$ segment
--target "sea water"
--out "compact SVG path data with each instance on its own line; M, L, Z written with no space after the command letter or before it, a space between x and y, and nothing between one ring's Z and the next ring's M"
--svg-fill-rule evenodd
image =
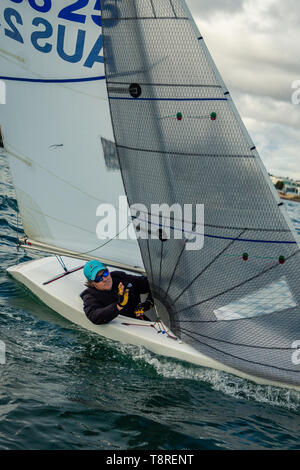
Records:
M34 259L37 255L16 249L17 237L23 234L20 222L17 217L17 205L6 158L2 153L0 157L0 229L1 233L0 252L1 259L0 268L0 449L98 449L115 450L134 449L138 450L149 449L165 450L190 449L300 449L300 393L268 386L259 386L245 380L223 373L155 355L142 348L113 342L96 336L69 323L44 305L6 274L6 268L19 262ZM284 202L296 228L300 233L300 204Z

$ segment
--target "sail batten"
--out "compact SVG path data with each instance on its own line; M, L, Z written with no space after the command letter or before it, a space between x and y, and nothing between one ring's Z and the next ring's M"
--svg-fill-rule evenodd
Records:
M185 250L190 238L162 240L138 240L155 299L168 310L172 330L200 352L224 364L249 374L293 384L300 384L300 367L292 362L292 344L300 334L300 290L297 280L300 274L299 263L299 241L271 183L257 151L237 111L227 88L214 63L184 1L180 0L147 0L135 1L123 0L117 7L118 15L111 15L114 2L103 0L103 41L109 103L120 168L129 204L142 203L150 210L150 204L204 204L204 247L197 251Z

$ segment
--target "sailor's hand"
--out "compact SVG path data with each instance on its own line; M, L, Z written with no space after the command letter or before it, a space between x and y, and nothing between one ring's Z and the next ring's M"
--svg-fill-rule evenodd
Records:
M144 302L139 304L138 303L137 310L143 310L143 312L145 312L153 308L154 304L153 300L148 299Z
M140 303L135 310L135 315L139 318L143 318L143 316L145 312L145 310L142 303Z
M120 282L118 286L118 295L121 296L123 295L125 287L124 286L122 282Z
M118 294L119 296L118 303L117 307L123 308L127 305L129 298L129 288L125 289L124 285L121 282L118 286Z
M143 317L144 313L154 307L154 302L148 298L145 302L141 303L139 303L135 310L135 315L138 317Z

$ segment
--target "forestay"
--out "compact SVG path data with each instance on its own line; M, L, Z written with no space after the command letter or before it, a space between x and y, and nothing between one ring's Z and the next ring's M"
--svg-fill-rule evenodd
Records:
M150 211L150 204L205 204L205 232L203 249L196 251L185 250L186 240L139 240L141 252L155 298L168 309L172 329L185 341L207 356L246 373L290 384L300 384L300 368L293 360L293 342L300 339L300 288L299 249L294 232L257 152L235 108L229 93L214 64L184 2L179 0L103 0L103 35L108 94L118 155L129 204L144 203Z

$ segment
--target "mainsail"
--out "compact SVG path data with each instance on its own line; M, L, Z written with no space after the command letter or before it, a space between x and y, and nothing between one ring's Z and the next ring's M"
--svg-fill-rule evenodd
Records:
M136 240L115 238L108 243L107 239L99 239L96 233L97 223L101 220L97 216L97 209L100 204L111 204L116 210L117 219L122 218L123 224L116 230L122 232L131 223L125 201L125 209L119 208L119 196L125 195L120 172L118 168L105 83L102 43L100 2L83 2L79 5L67 5L59 0L39 2L2 0L0 7L1 24L0 75L6 85L7 105L0 107L0 122L15 187L19 207L25 232L34 247L51 252L65 253L87 259L100 258L119 265L126 265L143 269L139 248Z
M300 384L300 367L293 359L295 341L300 340L300 263L297 236L263 166L257 151L240 118L227 89L221 78L184 2L180 0L102 0L103 41L108 94L118 157L129 204L142 203L149 208L151 204L205 204L204 248L197 251L186 251L184 241L173 239L139 240L143 260L157 303L168 310L172 330L201 353L245 373L291 384Z

